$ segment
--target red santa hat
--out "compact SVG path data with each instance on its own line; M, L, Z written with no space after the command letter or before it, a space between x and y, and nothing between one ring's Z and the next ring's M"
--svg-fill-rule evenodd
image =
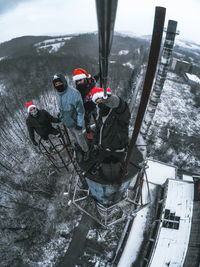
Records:
M27 111L30 112L30 109L34 107L36 108L35 104L32 102L27 103L25 104L27 108Z
M80 68L78 68L74 70L73 75L73 81L74 81L86 78L90 78L91 76L91 75L87 73L84 69Z
M95 101L99 98L103 98L104 94L104 89L102 88L95 88L93 89L92 90L92 101L95 102L97 102ZM107 95L111 95L111 89L109 88L107 88Z

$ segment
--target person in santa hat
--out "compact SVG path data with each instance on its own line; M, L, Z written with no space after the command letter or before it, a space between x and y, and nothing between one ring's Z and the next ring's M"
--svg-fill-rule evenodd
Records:
M53 124L51 123L59 123L60 121L61 120L50 115L47 111L42 109L43 110L38 109L34 103L30 102L25 104L27 108L28 114L28 116L26 120L26 123L28 130L30 138L34 145L37 146L38 144L35 139L35 131L43 140L48 141L48 138L49 134L58 135L61 133L51 125Z
M128 105L125 101L116 95L111 95L111 91L109 87L107 90L107 95L104 99L104 92L103 88L94 88L92 91L92 101L96 104L98 117L96 122L95 139L95 147L99 149L97 149L98 154L97 157L99 162L107 162L105 163L114 162L123 162L129 141L128 135L129 127L130 113Z
M73 75L73 81L75 82L76 88L81 94L83 100L85 111L85 118L84 116L87 136L87 138L91 140L93 137L91 127L90 125L92 116L95 122L96 114L96 105L93 103L91 90L96 87L96 82L97 82L99 78L99 74L98 74L93 77L89 74L83 69L82 68L78 68L74 70Z
M56 95L60 113L60 118L62 122L69 130L75 139L75 140L81 148L83 153L83 160L86 161L89 159L89 148L85 138L82 132L82 131L84 124L84 116L85 112L81 95L78 90L68 85L66 78L63 74L55 74L53 78L53 83L54 87L56 90Z

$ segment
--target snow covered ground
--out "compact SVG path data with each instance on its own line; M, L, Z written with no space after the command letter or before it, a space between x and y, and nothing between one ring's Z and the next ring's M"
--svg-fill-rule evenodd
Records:
M161 125L165 124L169 122L177 128L184 129L187 134L189 133L191 134L196 133L197 126L200 129L200 120L197 119L196 121L191 120L191 112L195 112L193 96L190 90L190 86L186 84L178 82L179 79L175 80L175 74L169 72L168 78L165 83L164 86L161 97L161 101L158 105L155 115L154 119L157 123Z
M130 62L125 62L127 63L123 63L123 66L126 66L130 68L130 69L134 69L134 65Z
M56 43L47 45L41 46L37 48L38 51L44 49L49 51L49 53L57 52L61 47L65 45L65 42L58 42L60 43Z
M42 42L40 42L34 45L37 47L37 51L39 52L40 50L44 50L44 49L48 51L50 52L48 53L54 53L58 51L61 47L65 45L66 41L70 40L71 39L73 38L71 37L59 37L61 38L49 39Z
M42 42L40 42L34 45L37 46L43 46L52 44L61 42L72 39L72 37L62 37L58 38L48 39Z
M127 55L129 52L129 50L120 50L118 54L121 55Z

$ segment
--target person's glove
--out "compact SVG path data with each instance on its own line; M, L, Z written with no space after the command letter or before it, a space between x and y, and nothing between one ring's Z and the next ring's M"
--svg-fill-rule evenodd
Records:
M93 146L93 151L95 151L99 150L99 146L95 144Z
M119 106L120 102L120 101L119 97L115 95L112 95L110 96L105 99L103 97L102 102L102 103L109 107L110 108L117 108Z
M34 140L33 139L33 144L36 146L38 146L38 143Z
M77 125L76 126L75 128L80 131L82 130L82 127Z

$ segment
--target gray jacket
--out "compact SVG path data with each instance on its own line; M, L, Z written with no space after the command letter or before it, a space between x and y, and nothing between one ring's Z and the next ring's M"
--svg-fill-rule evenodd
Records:
M85 112L81 95L78 90L72 87L68 86L67 85L67 89L62 93L60 93L56 92L57 100L60 112L60 118L62 122L67 128L71 128L77 126L83 127L84 123L84 116Z

